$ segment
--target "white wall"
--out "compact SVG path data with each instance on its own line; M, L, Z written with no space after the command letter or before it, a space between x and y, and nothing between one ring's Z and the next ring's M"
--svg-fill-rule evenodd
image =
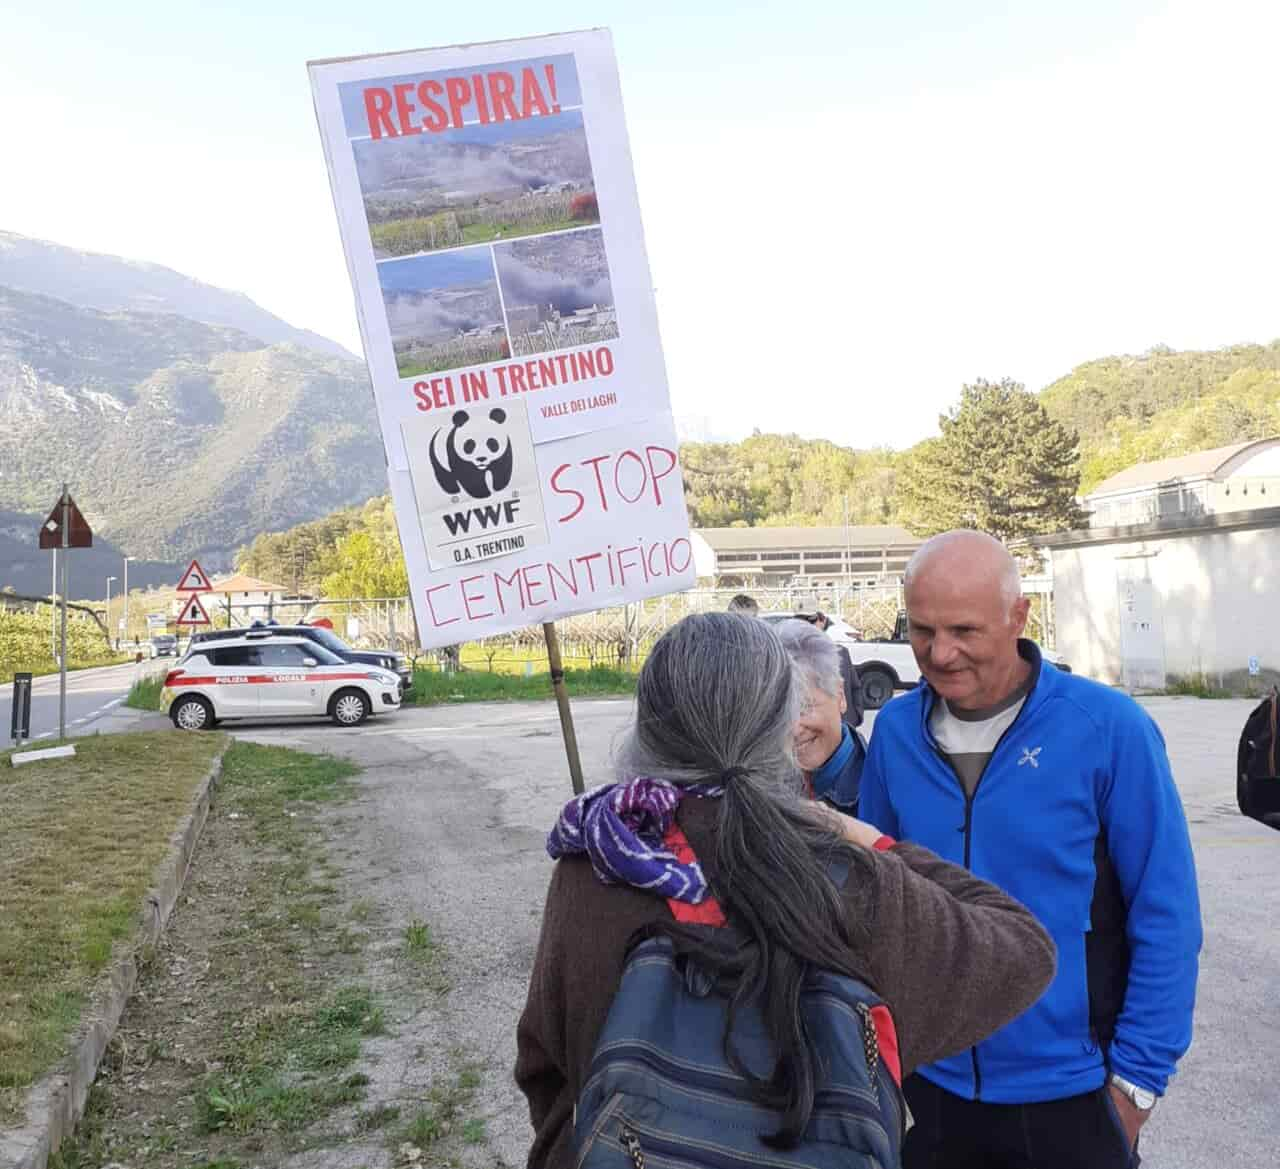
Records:
M717 559L714 551L706 540L696 531L691 531L690 536L693 551L695 574L698 578L712 577L716 575L717 569Z
M1077 671L1111 684L1122 681L1121 618L1118 579L1121 572L1146 572L1155 590L1168 675L1208 675L1211 679L1246 672L1250 656L1257 656L1264 671L1280 671L1280 617L1276 610L1273 574L1280 568L1280 528L1188 534L1171 538L1053 550L1057 647Z

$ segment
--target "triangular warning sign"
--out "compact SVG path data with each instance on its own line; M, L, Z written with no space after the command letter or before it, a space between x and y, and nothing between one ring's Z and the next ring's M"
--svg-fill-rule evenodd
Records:
M86 548L92 546L92 531L72 497L68 493L61 497L40 529L38 543L39 548L43 550L62 548ZM65 544L63 536L64 503L67 522L67 536Z
M186 601L176 622L177 626L189 626L210 625L210 620L197 594L193 594Z
M196 592L210 591L212 587L207 576L194 558L177 586L177 591Z

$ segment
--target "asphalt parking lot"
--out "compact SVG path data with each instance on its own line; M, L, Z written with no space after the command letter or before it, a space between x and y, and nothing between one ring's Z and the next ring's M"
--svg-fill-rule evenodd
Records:
M523 1101L510 1082L515 1036L550 870L543 843L555 814L571 793L555 708L549 702L404 709L353 732L319 724L243 729L245 738L347 755L363 765L365 792L352 851L374 872L373 887L390 908L423 907L446 942L454 975L450 1006L453 1036L484 1059L491 1151L508 1165L523 1164L528 1129ZM1143 1136L1143 1164L1150 1169L1201 1169L1214 1163L1244 1169L1280 1166L1280 1152L1271 1131L1276 1115L1280 1041L1280 831L1240 817L1234 802L1233 770L1236 741L1251 702L1156 697L1143 702L1164 730L1187 813L1198 864L1205 930L1194 1046ZM631 711L627 699L575 702L577 730L589 784L608 780L610 752Z

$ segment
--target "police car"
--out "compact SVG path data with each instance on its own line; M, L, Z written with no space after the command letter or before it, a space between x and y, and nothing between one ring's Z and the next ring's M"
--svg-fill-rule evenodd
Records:
M400 679L393 671L347 662L318 643L302 637L282 637L275 632L248 630L241 636L195 645L165 677L160 708L167 709L175 726L183 730L207 730L223 719L268 719L304 716L327 716L340 726L357 726L375 713L396 710L400 705Z

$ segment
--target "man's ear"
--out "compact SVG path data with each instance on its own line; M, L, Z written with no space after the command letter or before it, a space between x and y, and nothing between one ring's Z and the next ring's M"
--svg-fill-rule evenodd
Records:
M1025 631L1030 609L1030 598L1023 596L1019 596L1012 607L1011 614L1012 625L1017 636L1021 637Z
M842 681L838 695L839 711L842 716L847 713L848 707L844 686Z

